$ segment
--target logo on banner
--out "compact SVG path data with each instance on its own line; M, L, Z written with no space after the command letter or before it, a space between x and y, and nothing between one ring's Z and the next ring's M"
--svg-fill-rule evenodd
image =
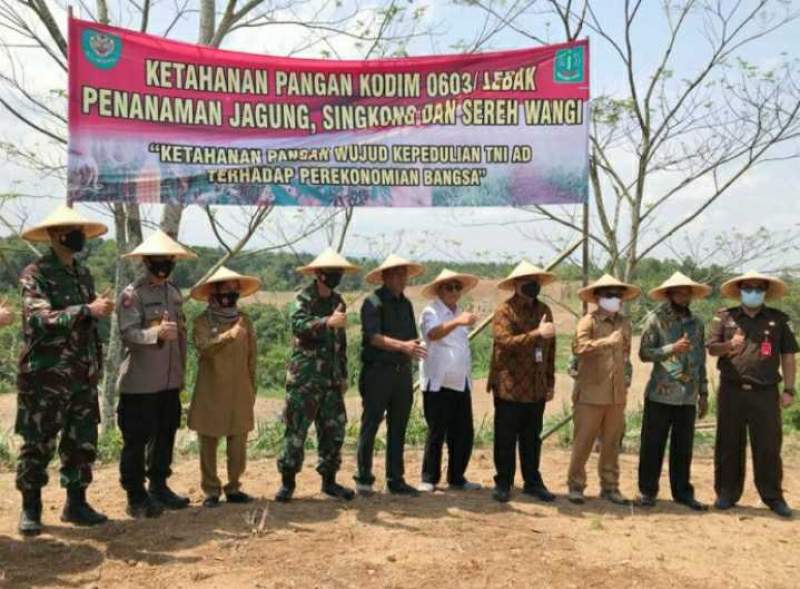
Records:
M572 48L559 50L556 52L554 70L554 81L558 83L578 83L584 81L584 48L581 46Z
M122 42L120 38L116 35L89 29L85 29L82 34L82 49L87 60L95 66L101 69L110 69L117 65L120 59Z

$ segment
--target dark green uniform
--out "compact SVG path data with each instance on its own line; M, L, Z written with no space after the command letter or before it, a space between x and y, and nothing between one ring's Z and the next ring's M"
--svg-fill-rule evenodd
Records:
M291 316L291 326L294 337L293 349L287 373L285 420L286 427L282 451L278 461L278 470L284 474L295 474L301 469L304 457L304 447L309 427L314 422L317 433L319 462L317 470L323 477L333 475L339 470L341 463L341 449L344 441L347 418L343 397L347 384L346 336L344 329L332 329L327 326L327 319L343 301L337 292L326 298L320 297L315 281L296 296Z
M61 465L61 486L68 488L85 488L92 480L91 464L95 461L99 418L97 387L101 374L102 350L95 322L87 305L96 298L93 281L88 269L75 260L72 267L65 266L52 251L24 269L20 278L23 310L23 345L19 361L18 380L18 408L15 431L24 439L17 465L16 486L22 491L35 491L48 482L47 467L55 452L57 435L61 433L58 449Z

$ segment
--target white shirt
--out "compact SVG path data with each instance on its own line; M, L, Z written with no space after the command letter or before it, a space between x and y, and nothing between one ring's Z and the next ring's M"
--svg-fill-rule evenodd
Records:
M432 329L454 319L460 312L457 307L454 312L438 298L423 310L419 320L420 332L427 346L427 358L421 361L420 372L420 384L423 391L439 391L442 387L463 392L468 386L471 390L471 355L467 327L459 326L443 338L431 342L428 335Z

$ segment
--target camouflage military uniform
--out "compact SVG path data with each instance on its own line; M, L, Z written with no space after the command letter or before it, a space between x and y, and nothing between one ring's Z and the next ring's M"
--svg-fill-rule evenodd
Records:
M286 429L282 451L278 463L279 472L286 474L296 474L302 467L306 437L310 424L314 423L317 431L319 462L316 470L323 476L335 474L339 470L347 420L343 396L347 383L346 338L344 330L327 328L326 321L339 304L343 304L341 296L335 292L328 298L320 297L315 281L299 293L294 304L291 320L292 331L295 337L291 359L288 367L285 417Z
M60 479L62 486L68 488L85 488L92 480L91 466L96 456L99 410L96 386L101 375L102 349L94 320L87 305L96 298L93 281L89 271L76 260L72 268L65 266L52 251L25 268L20 278L23 302L23 345L19 361L18 380L18 409L15 430L24 440L18 459L16 485L20 491L32 491L42 488L48 481L47 466L56 450L56 437L61 433L58 449L61 462Z

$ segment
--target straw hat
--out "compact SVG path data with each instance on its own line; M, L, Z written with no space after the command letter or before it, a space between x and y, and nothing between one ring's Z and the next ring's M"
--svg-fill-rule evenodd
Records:
M450 282L457 281L463 286L462 294L470 291L478 284L479 278L471 274L455 272L444 268L436 278L422 289L422 295L426 298L434 298L438 296L437 290L439 285Z
M333 269L340 269L347 273L359 272L359 267L352 264L345 258L332 248L326 248L323 252L316 257L312 262L304 266L296 268L296 271L307 274L313 274L316 270Z
M204 282L195 286L190 293L191 297L199 301L207 301L213 289L214 284L230 281L238 281L239 285L239 292L241 297L247 297L259 291L261 287L261 281L256 277L239 274L223 266L218 269L213 275Z
M596 298L594 292L597 289L614 287L624 289L622 300L627 301L637 298L641 294L641 289L636 286L622 282L608 274L604 274L601 278L585 287L578 290L578 296L583 302L590 303L596 302Z
M667 300L667 291L672 288L678 288L685 287L692 288L692 299L702 299L707 297L711 294L712 290L710 286L696 282L680 272L675 272L673 275L658 287L649 292L650 298L657 301L663 301Z
M769 284L765 299L771 300L782 298L788 291L788 286L782 280L756 272L751 271L734 278L726 282L721 286L720 291L724 297L738 300L740 297L740 292L739 283L746 281L763 281Z
M394 254L390 254L382 264L367 274L365 280L369 283L378 285L382 283L382 273L386 270L401 267L408 267L408 278L412 278L418 276L424 272L424 267L420 264L412 262Z
M555 275L540 268L532 264L526 260L523 260L514 268L507 278L498 283L498 288L505 290L515 290L515 280L521 278L535 278L541 287L556 281Z
M72 208L66 205L61 205L37 225L23 232L22 237L27 240L33 242L50 242L50 237L48 230L52 228L70 226L80 226L88 239L99 237L108 232L108 227L101 223L91 221L81 215Z
M197 255L182 246L161 230L155 233L146 239L136 248L131 252L122 256L125 258L137 258L139 259L150 256L169 256L178 259L192 259L197 258Z

